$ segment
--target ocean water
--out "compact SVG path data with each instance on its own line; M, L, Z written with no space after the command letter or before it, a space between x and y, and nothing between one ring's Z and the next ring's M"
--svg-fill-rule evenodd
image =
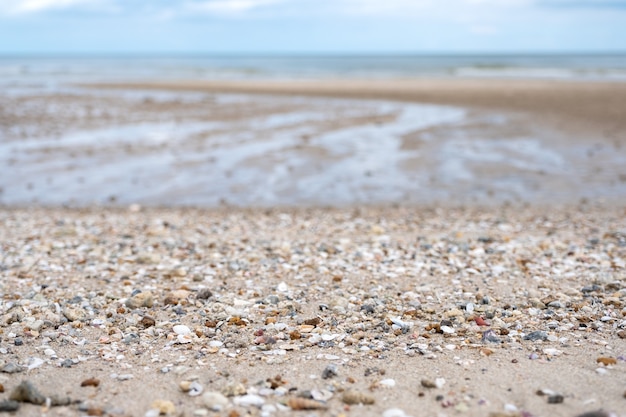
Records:
M237 79L318 78L371 78L454 77L537 78L554 79L617 80L626 81L626 55L596 55L429 55L331 56L219 56L192 55L180 56L102 56L48 57L42 56L0 57L0 85L30 83L76 81L105 81L145 79Z

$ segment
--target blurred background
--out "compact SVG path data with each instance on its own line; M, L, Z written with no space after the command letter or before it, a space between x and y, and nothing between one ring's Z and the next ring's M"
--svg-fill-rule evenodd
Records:
M582 199L622 200L626 194L626 156L623 149L622 119L626 76L626 1L614 0L385 0L152 0L0 0L0 205L119 205L262 206L384 204L462 204L578 202ZM534 101L543 105L540 117L533 113ZM573 129L568 117L582 124Z

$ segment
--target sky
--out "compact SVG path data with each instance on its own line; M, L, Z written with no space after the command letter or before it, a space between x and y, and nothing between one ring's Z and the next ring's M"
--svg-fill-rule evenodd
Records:
M564 52L626 52L626 0L0 0L0 54L212 53L303 54L328 53L483 53Z

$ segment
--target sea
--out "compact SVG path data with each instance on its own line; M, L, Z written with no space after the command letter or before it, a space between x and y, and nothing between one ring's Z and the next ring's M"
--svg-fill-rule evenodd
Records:
M50 81L73 81L157 79L247 79L358 78L470 77L569 79L596 80L626 80L626 54L614 54L468 55L268 55L249 56L231 55L179 55L161 56L139 55L77 56L0 56L0 79L2 83L37 81L44 79Z

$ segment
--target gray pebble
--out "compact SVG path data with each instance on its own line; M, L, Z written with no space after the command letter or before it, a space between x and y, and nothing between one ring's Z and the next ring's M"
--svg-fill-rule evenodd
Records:
M547 340L548 336L547 332L541 331L535 331L528 334L523 337L524 340L535 341L539 341L539 340L543 341Z
M0 369L1 372L11 374L18 373L22 372L26 370L26 368L13 362L10 362L6 364Z
M337 366L333 364L329 364L323 371L322 374L322 378L325 379L329 379L333 377L338 375L337 368Z
M20 406L19 402L11 400L5 400L0 402L0 412L13 412L18 410Z

